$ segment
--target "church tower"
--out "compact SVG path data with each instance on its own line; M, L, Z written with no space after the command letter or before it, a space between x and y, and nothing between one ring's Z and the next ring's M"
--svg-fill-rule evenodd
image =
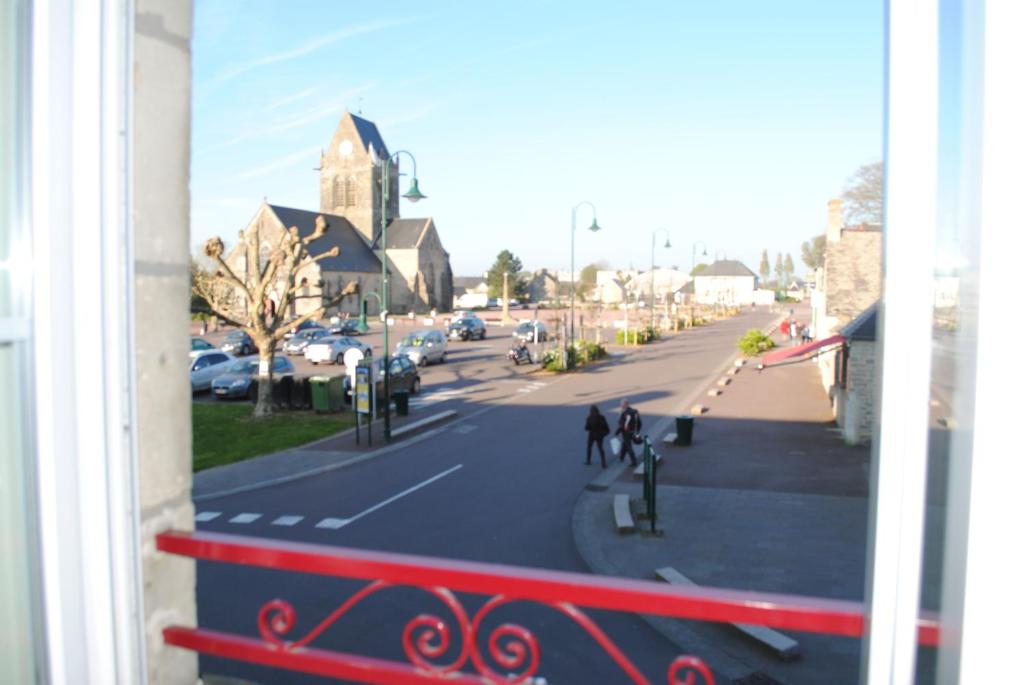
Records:
M384 160L390 154L375 124L346 111L338 125L328 148L322 152L320 168L320 212L343 216L353 225L368 244L372 244L380 230L381 214L381 178ZM391 168L390 191L387 212L387 222L397 218L399 203L398 168L396 162Z

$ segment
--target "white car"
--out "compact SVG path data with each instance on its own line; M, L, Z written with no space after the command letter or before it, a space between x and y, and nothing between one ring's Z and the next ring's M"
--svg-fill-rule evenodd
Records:
M190 381L193 392L210 390L213 379L224 373L231 362L235 361L235 357L220 350L208 350L201 352L190 361Z
M344 364L344 354L350 349L359 349L365 354L370 351L371 346L348 336L327 336L311 342L306 347L304 353L305 358L314 364L318 364L322 362L332 362L339 365Z

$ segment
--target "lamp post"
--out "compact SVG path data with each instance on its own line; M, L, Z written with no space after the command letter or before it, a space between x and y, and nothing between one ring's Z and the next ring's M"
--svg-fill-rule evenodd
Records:
M574 239L576 227L576 215L579 208L585 205L589 206L593 213L592 223L588 228L593 232L600 230L600 226L596 223L596 209L592 203L585 201L575 206L572 211L571 240L571 258L570 267L571 289L571 308L570 331L570 346L574 345L575 337L575 332L574 328L575 322L575 282L574 259ZM568 349L566 355L565 363L567 364Z
M706 245L703 241L697 241L692 245L691 258L691 277L694 277L696 245L699 244L702 246L702 256L707 257L708 255Z
M413 161L413 174L409 190L401 196L414 203L427 197L419 191L416 169L416 160L412 154L404 150L399 150L380 161L382 169L381 186L381 228L380 237L382 270L381 305L384 328L383 332L384 428L384 441L390 443L391 435L390 425L389 334L388 322L389 288L387 254L387 228L388 220L387 211L390 194L390 173L392 165L396 163L400 155L404 154Z
M668 229L660 228L652 232L651 265L650 279L651 281L650 288L651 326L652 333L655 327L655 309L654 264L656 240L657 235L664 230L666 236L666 240L664 247L667 249L671 248Z
M509 321L510 317L509 315L508 292L508 273L506 270L503 274L503 287L502 310L502 325L506 325Z

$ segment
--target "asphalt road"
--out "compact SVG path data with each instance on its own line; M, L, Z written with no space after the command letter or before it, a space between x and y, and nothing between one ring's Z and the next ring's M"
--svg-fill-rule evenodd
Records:
M452 344L449 364L428 367L424 373L424 397L432 407L459 409L460 418L435 436L370 461L298 481L201 503L197 508L198 529L322 544L573 571L587 571L575 550L570 529L574 501L601 466L583 466L585 435L582 428L588 406L596 403L614 423L618 401L626 396L640 409L647 429L684 409L683 400L709 382L735 354L735 341L748 328L765 326L776 317L768 312L747 312L734 319L673 336L648 347L617 349L613 360L582 373L558 377L525 373L502 359L507 342L491 331L486 341ZM274 598L286 599L297 608L294 635L301 636L355 591L355 582L201 562L198 572L200 626L257 636L256 617L261 605ZM554 683L614 683L630 681L589 637L572 622L551 609L534 605L513 605L496 613L495 620L520 622L534 632L541 646L539 675ZM392 589L366 600L319 637L313 646L404 661L400 636L406 623L424 610L446 616L440 603L418 590ZM592 616L653 683L664 681L666 669L678 651L636 616L593 611ZM272 683L311 683L325 680L204 657L203 671ZM461 596L470 613L488 598Z

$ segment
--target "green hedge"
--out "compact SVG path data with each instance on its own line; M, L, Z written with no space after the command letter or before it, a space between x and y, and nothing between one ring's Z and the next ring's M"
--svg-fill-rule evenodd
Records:
M623 330L616 331L616 344L622 345L625 344L647 344L660 338L660 331L648 325L647 327L639 329L629 329L627 338L627 331Z
M775 345L774 341L767 335L758 329L750 329L738 340L738 348L747 356L757 356L768 350L772 349Z

